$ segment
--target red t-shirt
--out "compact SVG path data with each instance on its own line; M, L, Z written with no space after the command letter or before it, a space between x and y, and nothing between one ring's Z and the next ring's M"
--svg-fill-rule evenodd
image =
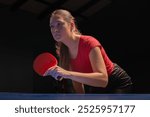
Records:
M83 35L80 38L78 48L78 53L76 58L75 59L71 59L71 68L73 71L85 73L91 73L93 72L89 57L89 52L90 54L91 49L98 46L100 49L105 63L108 75L110 75L112 71L114 66L113 63L109 58L106 53L104 49L98 40L91 36L87 36Z

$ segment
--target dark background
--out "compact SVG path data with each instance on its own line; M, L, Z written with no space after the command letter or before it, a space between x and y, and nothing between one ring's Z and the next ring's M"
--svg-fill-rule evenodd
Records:
M0 92L11 92L44 93L55 93L57 83L51 77L47 78L42 78L35 73L32 68L33 59L40 53L43 52L48 51L55 54L54 51L54 42L50 32L49 25L49 13L53 10L57 8L64 8L70 10L76 18L79 29L83 34L91 35L97 38L101 42L112 61L116 62L125 69L132 78L134 85L134 93L150 93L150 79L149 70L150 66L149 37L149 19L148 0L109 0L108 4L107 0L102 3L107 3L103 8L100 3L100 5L88 11L89 7L90 9L92 5L99 4L96 2L91 2L94 0L88 0L88 2L77 9L76 8L74 3L67 5L62 5L69 0L52 0L54 2L50 2L51 0L30 0L31 4L28 0L0 0ZM76 4L80 5L79 0L76 0ZM41 5L46 5L49 7L43 8L45 7ZM40 11L40 7L41 8L45 9ZM96 13L94 9L98 9ZM98 7L102 7L100 10ZM37 4L40 3L39 7ZM35 8L34 3L36 6Z

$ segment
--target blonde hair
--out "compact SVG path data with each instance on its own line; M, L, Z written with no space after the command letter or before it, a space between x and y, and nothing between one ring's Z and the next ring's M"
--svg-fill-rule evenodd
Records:
M61 42L56 42L56 49L59 54L58 57L59 55L59 66L60 66L65 69L68 70L70 69L70 64L69 66L70 62L70 58L69 51L67 46ZM67 23L73 22L75 24L75 28L74 32L77 34L81 34L77 27L75 20L75 19L69 11L62 9L58 9L54 11L53 11L50 18L56 15L58 15L62 17L63 17L64 21L69 22Z

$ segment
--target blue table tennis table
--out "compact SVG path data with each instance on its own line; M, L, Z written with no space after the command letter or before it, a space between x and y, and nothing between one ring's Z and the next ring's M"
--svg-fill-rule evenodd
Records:
M150 94L49 94L45 93L47 94L41 93L20 93L4 92L0 92L0 100L150 100Z

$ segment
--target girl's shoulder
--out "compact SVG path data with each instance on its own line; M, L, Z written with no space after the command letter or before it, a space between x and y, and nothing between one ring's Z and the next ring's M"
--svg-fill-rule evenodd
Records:
M92 44L100 44L100 43L97 38L94 37L89 35L81 35L80 39L83 43Z

